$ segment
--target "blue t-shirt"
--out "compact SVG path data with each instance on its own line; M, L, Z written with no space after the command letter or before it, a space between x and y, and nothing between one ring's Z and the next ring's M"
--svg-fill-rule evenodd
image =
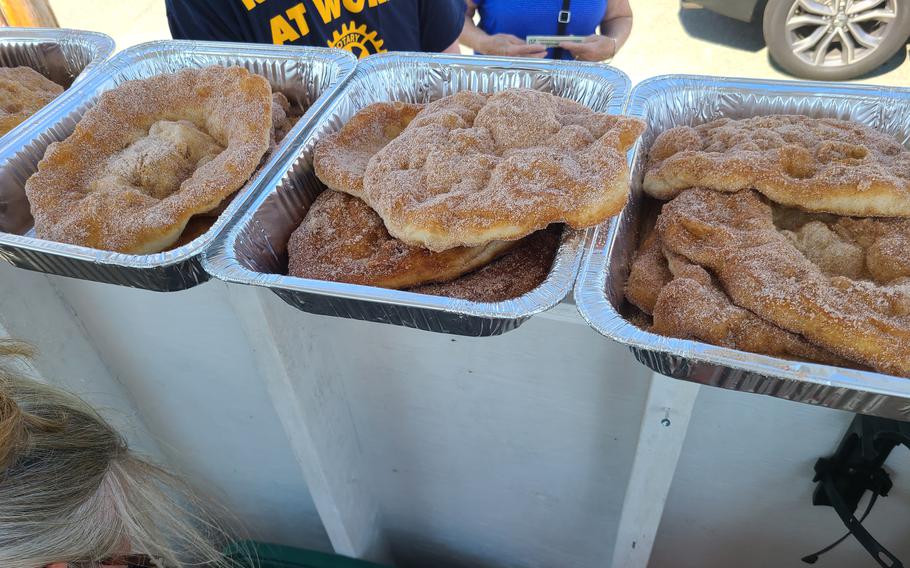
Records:
M463 0L165 0L170 31L175 39L185 39L322 46L336 47L348 50L361 58L371 54L389 51L442 51L456 41L463 27L465 7Z
M475 0L480 18L479 27L490 35L501 33L512 34L524 40L529 35L558 35L558 16L563 4L562 0ZM571 17L566 29L565 35L574 35L585 36L593 34L603 19L607 8L608 0L572 0L570 4ZM572 59L571 53L564 52L563 59ZM553 57L552 48L548 53L548 57Z

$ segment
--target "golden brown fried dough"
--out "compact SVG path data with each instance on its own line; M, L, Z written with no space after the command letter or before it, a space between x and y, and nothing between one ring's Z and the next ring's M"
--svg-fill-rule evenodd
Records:
M670 253L669 267L675 277L660 290L653 311L653 332L664 335L687 339L695 339L720 346L790 359L795 359L842 366L854 366L851 362L812 344L799 335L791 333L759 317L750 311L736 306L718 286L708 272L699 266L690 263L682 257Z
M590 227L621 211L628 197L628 171L625 154L643 130L643 123L636 119L597 113L573 101L530 89L510 89L489 95L464 91L428 104L396 138L369 159L363 182L364 199L382 217L390 233L407 243L439 251L461 246L478 246L496 240L519 239L553 223L566 223L575 228Z
M314 150L314 170L318 178L330 189L345 192L363 199L363 177L369 160L380 150L401 133L423 107L422 105L394 102L381 102L372 104L359 111L338 131L319 141Z
M72 135L62 142L51 144L25 188L35 219L35 231L40 238L113 251L140 254L161 251L176 241L192 216L212 210L246 183L269 146L272 97L270 85L264 78L239 67L214 66L130 81L102 94L97 104L84 115Z
M390 236L379 217L362 200L344 193L329 190L319 195L311 206L299 228L293 233L288 244L289 274L299 277L393 288L407 288L427 283L448 281L487 264L513 247L514 242L494 242L482 247L453 249L442 253L434 253L425 249L408 245Z
M652 314L660 292L673 278L664 255L657 230L652 228L642 242L632 263L625 289L625 295L629 302L648 314Z
M419 293L457 298L477 302L499 302L519 297L537 288L546 278L550 271L559 246L562 230L561 226L553 226L522 239L513 250L484 267L449 282L425 285L411 290Z
M892 137L857 122L795 115L771 115L738 120L722 119L692 127L682 126L668 130L657 137L650 151L643 187L648 194L661 199L670 199L686 188L701 187L727 192L755 189L775 202L811 211L819 211L855 216L910 217L910 152Z
M866 280L855 280L842 276L828 276L774 226L772 208L753 191L727 194L705 189L690 189L665 205L657 225L665 248L710 271L734 303L793 333L800 334L816 345L880 371L900 375L910 375L910 280L902 278L885 285Z
M29 67L20 66L12 68L6 67L0 68L0 135L5 134L45 106L63 92L64 88Z

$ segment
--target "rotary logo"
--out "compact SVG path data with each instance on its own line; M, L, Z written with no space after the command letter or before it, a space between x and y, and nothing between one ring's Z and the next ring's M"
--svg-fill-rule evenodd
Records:
M368 30L365 24L357 27L353 21L349 24L343 24L340 31L333 31L333 35L332 40L328 42L329 47L344 49L350 51L360 59L364 58L371 54L388 52L383 46L384 44L383 40L377 39L377 32Z

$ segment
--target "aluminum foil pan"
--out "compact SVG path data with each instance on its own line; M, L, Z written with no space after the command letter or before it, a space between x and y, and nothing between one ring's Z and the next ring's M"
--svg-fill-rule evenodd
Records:
M287 162L270 183L270 190L262 192L238 221L206 255L205 268L222 280L270 288L289 304L305 312L391 324L456 335L481 336L498 335L514 329L533 314L549 309L563 300L572 288L582 255L586 232L566 230L549 276L538 288L516 299L495 303L481 303L372 287L298 278L286 276L288 238L304 217L312 201L324 188L312 172L312 154L316 141L339 128L359 110L372 103L382 101L426 102L464 90L491 92L510 87L529 87L570 98L601 112L621 113L629 90L629 79L621 72L608 66L523 59L399 53L369 57L358 65L357 71L318 121L307 132L296 156Z
M18 267L77 278L159 291L171 291L189 288L209 279L201 264L201 253L227 225L229 221L272 175L274 168L296 152L300 136L311 120L318 116L338 88L352 74L357 62L349 52L320 48L181 41L160 41L139 45L121 52L100 66L94 76L82 81L66 94L65 104L29 128L28 133L0 150L0 258ZM293 103L305 106L307 111L259 171L237 195L208 231L189 243L169 251L147 255L129 255L37 239L33 237L32 220L24 191L25 182L34 172L48 145L67 137L85 112L93 106L100 94L128 80L144 78L189 67L202 67L214 64L243 66L264 76Z
M631 94L628 113L645 119L648 128L634 150L632 160L632 200L620 216L597 228L587 251L575 293L576 304L583 317L600 333L629 347L637 359L652 370L674 378L734 390L763 394L815 405L904 420L910 419L910 380L882 374L786 360L690 341L664 337L642 330L625 319L630 312L622 294L632 257L637 246L639 224L647 202L640 189L645 160L656 135L676 125L694 125L722 117L739 118L776 113L794 113L854 120L889 133L907 144L910 139L910 91L901 89L808 82L765 81L683 76L662 76L640 83Z
M115 48L114 40L105 34L87 31L53 28L0 28L0 67L28 66L67 89L77 82L84 81L92 76L101 62L108 58ZM27 130L30 124L39 121L61 103L65 96L61 95L8 133L0 140L0 144L9 143Z

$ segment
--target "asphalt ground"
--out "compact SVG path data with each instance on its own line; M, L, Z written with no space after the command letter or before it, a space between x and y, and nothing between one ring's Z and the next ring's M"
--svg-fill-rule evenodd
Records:
M793 79L776 67L770 59L763 41L760 23L747 24L700 9L680 9L679 0L631 0L636 20L630 40L612 62L627 73L635 83L652 76L677 73L740 77ZM61 26L100 31L112 36L120 48L151 40L169 38L163 0L50 0ZM906 64L907 52L906 47L887 63L858 82L894 86L910 86L910 64Z

